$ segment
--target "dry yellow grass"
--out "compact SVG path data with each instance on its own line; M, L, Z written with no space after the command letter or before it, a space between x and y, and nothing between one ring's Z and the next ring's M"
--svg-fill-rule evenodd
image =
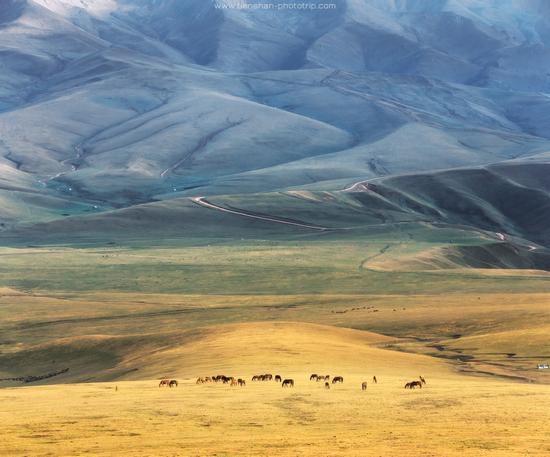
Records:
M273 246L268 243L261 246L209 246L174 249L39 249L3 250L0 295L0 378L51 373L69 367L69 372L40 381L44 386L0 381L0 456L247 456L376 456L391 457L550 456L546 435L550 425L550 373L534 369L549 356L550 282L537 272L505 275L498 271L408 272L374 272L360 266L377 254L386 243L318 246ZM220 385L195 386L193 378L221 373L247 378L248 386L240 390ZM251 375L268 371L296 379L296 388L283 390L277 383L250 383ZM344 376L346 382L328 390L308 379L312 371ZM429 380L426 389L405 392L402 385L421 374ZM158 378L167 375L183 382L178 389L158 389ZM361 393L360 383L376 374L381 383ZM520 378L541 384L513 382Z
M211 325L265 321L313 322L341 327L354 327L402 337L393 345L406 351L462 359L459 368L469 371L477 369L549 383L548 376L535 370L536 363L546 361L550 353L550 341L543 328L550 318L550 295L546 293L511 294L507 293L483 294L465 292L445 295L234 295L187 295L91 292L87 293L23 293L5 289L0 296L0 377L47 373L54 369L71 368L71 374L60 382L128 379L127 371L143 365L141 359L165 350L182 350L184 344L193 343L194 334ZM55 357L49 357L50 349L55 349Z
M550 421L550 387L468 377L456 374L451 364L429 357L386 350L377 346L388 342L390 338L370 333L309 324L287 323L256 323L207 327L183 344L159 352L149 359L143 359L140 375L150 379L119 382L0 389L0 455L5 456L200 456L430 456L434 457L471 456L546 456L550 454L547 432ZM218 384L196 385L193 377L219 373L247 377L247 387L235 388ZM250 382L251 375L267 371L296 379L295 389L284 389L276 382ZM344 384L325 389L323 384L309 381L309 374L316 371L345 376ZM176 389L159 389L155 373L179 378L180 386ZM402 384L420 374L427 378L428 384L423 390L405 391ZM360 383L369 380L367 392L361 392ZM378 385L370 382L374 373L379 378Z

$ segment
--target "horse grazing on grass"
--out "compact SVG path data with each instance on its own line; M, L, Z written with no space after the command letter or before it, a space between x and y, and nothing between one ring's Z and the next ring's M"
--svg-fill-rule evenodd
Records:
M200 377L196 380L196 384L202 384L206 382L204 378Z
M367 390L367 382L365 381L366 382L362 382L361 387L363 391Z
M159 384L159 388L162 387L168 387L169 385L169 380L167 379L162 379Z
M292 379L286 379L282 382L282 386L283 388L288 387L294 387L294 380Z
M312 381L317 381L318 379L318 375L316 374L311 374L309 380Z
M178 387L178 381L176 380L170 380L168 385L170 388L174 387Z
M233 379L231 379L230 386L233 387L237 386L239 385L237 379L236 381L233 377Z
M339 383L343 383L343 377L341 376L337 376L333 378L332 383L333 384Z
M275 382L282 382L282 379L280 375L275 375Z
M419 381L413 381L405 384L405 389L414 389L417 387L422 388L422 383Z

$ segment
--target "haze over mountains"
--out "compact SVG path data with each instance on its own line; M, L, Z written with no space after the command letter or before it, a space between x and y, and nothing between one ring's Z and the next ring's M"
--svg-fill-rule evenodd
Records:
M177 197L268 193L300 189L336 192L363 181L381 178L386 189L392 187L423 206L429 206L447 223L467 224L486 230L501 229L544 245L549 239L545 223L550 190L539 165L550 162L550 4L544 0L423 0L332 0L336 7L329 10L281 10L221 8L234 3L196 0L0 0L0 223L9 231L19 224L60 220L39 230L59 230L67 215L76 216L110 210L145 203L162 206L164 215L192 203ZM507 201L520 205L536 194L531 210L542 211L536 235L522 211L509 214ZM450 210L446 203L427 196L435 179L458 208L477 207L476 214ZM486 191L496 177L509 199L497 202ZM412 207L401 199L391 202L408 214ZM108 214L108 218L125 218L125 212ZM451 175L427 175L452 168ZM86 226L88 217L69 223ZM365 186L351 189L369 193ZM478 168L498 164L485 172ZM407 178L386 178L406 174ZM458 192L455 186L467 182Z

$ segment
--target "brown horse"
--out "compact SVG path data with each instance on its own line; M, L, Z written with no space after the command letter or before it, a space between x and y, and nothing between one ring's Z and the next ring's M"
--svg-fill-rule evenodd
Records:
M422 388L422 383L419 381L413 381L405 384L405 389L414 389L417 387Z
M196 384L202 384L206 382L204 378L200 377L196 380Z
M238 381L233 378L234 379L231 379L230 385L231 387L238 386Z
M318 375L316 374L311 374L310 377L310 381L317 381L318 379Z
M362 382L361 387L363 391L367 390L367 382L365 381L366 382Z
M343 377L341 376L337 376L333 378L332 383L333 384L339 383L343 383Z
M294 387L294 380L292 379L285 379L282 383L282 387Z
M282 382L282 379L280 375L275 375L275 382Z
M159 387L168 387L169 385L169 380L167 379L162 379L159 384Z
M419 378L421 382L421 383L425 385L426 383L425 379L421 376L419 376Z
M170 388L175 387L179 386L178 385L178 381L176 380L170 380L168 385Z
M330 384L329 382L325 382L325 389L330 389Z
M239 378L237 381L238 385L241 387L247 386L246 385L246 383L244 379Z
M373 376L373 383L376 384L377 384L377 380L376 376Z

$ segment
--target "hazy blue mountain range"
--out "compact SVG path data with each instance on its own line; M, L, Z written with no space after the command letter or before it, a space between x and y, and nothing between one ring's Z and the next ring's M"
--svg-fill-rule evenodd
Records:
M451 169L456 183L464 179L459 175L488 166L522 168L523 184L512 180L507 192L527 185L546 197L549 191L545 178L529 175L550 160L550 2L543 0L334 0L335 9L304 11L219 8L220 3L208 0L0 0L0 222L5 230L21 223L43 222L163 200L163 208L189 203L180 197L267 193L300 189L337 191L367 180L382 178L385 187L426 181L426 174ZM492 217L501 224L519 224L518 235L526 233L516 214ZM478 190L467 193L480 207L486 199ZM486 178L481 171L470 185L477 188ZM549 237L539 235L537 241L544 243Z

